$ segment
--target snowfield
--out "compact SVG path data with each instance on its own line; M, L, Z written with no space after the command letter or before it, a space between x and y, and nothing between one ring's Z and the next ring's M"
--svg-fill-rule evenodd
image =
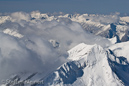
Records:
M0 86L129 86L129 53L128 55L129 46L128 48L129 42L129 27L128 16L122 17L117 13L109 15L85 14L55 14L57 15L45 13L43 14L37 11L35 11L30 13L20 12L11 13L6 15L0 16Z

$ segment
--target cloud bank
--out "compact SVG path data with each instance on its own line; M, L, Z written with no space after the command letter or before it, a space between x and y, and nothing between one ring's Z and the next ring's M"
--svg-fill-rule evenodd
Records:
M68 50L80 43L93 44L97 44L106 47L110 45L110 41L104 38L97 36L91 34L84 31L80 24L76 22L72 22L70 19L66 18L60 18L60 21L55 20L49 21L41 19L37 19L33 20L32 19L31 15L23 12L16 12L9 15L9 19L7 19L4 23L0 24L0 40L1 38L0 45L0 69L1 67L0 74L0 80L1 80L10 75L13 74L20 72L32 72L32 73L36 72L40 72L44 73L44 76L54 70L62 64L67 61L68 54L67 53ZM10 33L16 32L15 33L15 35L10 35L9 33L5 33L6 29L11 31ZM23 36L19 38L16 34L20 34Z

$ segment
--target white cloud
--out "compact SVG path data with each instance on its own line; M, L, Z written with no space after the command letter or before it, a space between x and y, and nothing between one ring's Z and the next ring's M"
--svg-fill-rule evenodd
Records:
M84 42L82 43L91 44L98 44L105 47L110 45L110 41L104 38L95 36L91 34L84 31L80 24L71 21L67 19L60 19L60 21L59 22L55 20L51 21L46 21L36 20L35 22L29 21L30 17L29 14L20 12L16 12L11 14L12 19L16 21L10 22L5 22L0 28L2 28L1 30L8 28L11 30L18 31L19 35L20 34L24 36L22 38L18 38L16 37L6 33L0 32L0 40L1 38L0 47L0 79L3 79L3 77L7 76L13 73L24 71L28 71L35 72L41 71L45 74L50 72L55 69L63 63L65 62L68 54L67 55L67 50L68 50L78 44ZM50 41L51 39L56 41L59 43L59 47L53 47L53 45Z
M12 13L11 16L14 21L26 20L26 21L30 19L30 15L26 13L22 12L14 12L16 13Z

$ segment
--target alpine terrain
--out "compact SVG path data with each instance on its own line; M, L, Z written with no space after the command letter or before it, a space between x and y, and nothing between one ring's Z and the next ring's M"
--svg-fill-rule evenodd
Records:
M0 86L129 86L129 52L128 54L129 46L129 16L120 16L118 12L110 15L90 14L65 14L61 12L52 14L48 13L41 13L38 11L34 11L30 13L20 12L9 13L7 14L2 14L0 17Z

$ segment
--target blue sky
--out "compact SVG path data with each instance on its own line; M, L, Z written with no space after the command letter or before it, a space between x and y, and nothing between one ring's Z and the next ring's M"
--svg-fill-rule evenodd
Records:
M22 11L29 12L33 11L38 10L41 12L49 12L51 13L56 12L73 13L77 12L78 13L92 13L107 14L116 12L125 13L129 13L129 0L0 0L0 12L11 12Z

